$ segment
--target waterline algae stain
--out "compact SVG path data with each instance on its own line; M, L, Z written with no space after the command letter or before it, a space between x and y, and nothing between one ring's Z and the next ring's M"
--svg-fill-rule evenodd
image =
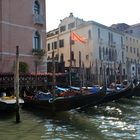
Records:
M21 109L22 122L18 124L14 123L15 116L12 114L0 114L0 140L69 140L67 139L76 140L119 140L140 140L140 120L139 122L140 114L140 97L136 97L132 99L122 99L117 102L107 103L101 106L97 106L82 110L73 110L66 112L58 113L54 115L48 114L48 113L37 110L32 111L30 110Z

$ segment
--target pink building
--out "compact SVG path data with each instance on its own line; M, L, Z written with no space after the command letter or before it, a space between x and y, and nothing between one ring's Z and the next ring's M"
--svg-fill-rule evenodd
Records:
M40 61L37 56L34 55L32 51L35 49L45 49L46 45L46 25L45 4L45 0L0 0L0 72L14 72L15 57L16 51L16 46L19 46L20 60L20 62L24 62L28 65L29 69L29 72L35 72L36 67L35 66L35 65L37 61L41 62ZM38 69L39 71L39 67L40 63L38 63Z

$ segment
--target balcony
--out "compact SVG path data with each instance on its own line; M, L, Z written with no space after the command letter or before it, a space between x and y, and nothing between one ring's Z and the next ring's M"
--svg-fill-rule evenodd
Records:
M42 15L34 14L33 16L33 20L34 24L38 24L42 25L46 22L45 21Z

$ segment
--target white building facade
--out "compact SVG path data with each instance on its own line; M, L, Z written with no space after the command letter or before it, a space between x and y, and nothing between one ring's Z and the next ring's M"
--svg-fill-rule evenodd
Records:
M47 33L47 54L48 60L51 59L53 50L55 52L55 56L59 62L63 61L65 65L65 68L67 71L70 65L70 49L71 47L72 68L73 72L78 73L78 69L82 67L83 76L86 81L90 81L94 83L101 84L103 84L106 78L108 82L116 80L116 79L121 80L127 78L126 61L125 34L121 33L99 23L92 21L85 21L81 19L74 17L72 13L71 13L69 17L64 18L60 23L57 29L51 31ZM84 44L75 41L71 46L70 43L70 32L74 32L81 36L86 38L88 43Z

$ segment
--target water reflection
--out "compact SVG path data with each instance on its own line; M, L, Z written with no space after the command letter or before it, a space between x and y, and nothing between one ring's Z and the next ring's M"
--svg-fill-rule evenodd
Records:
M140 102L139 103L139 98L135 98L132 100L124 99L118 102L110 103L103 105L105 106L97 107L96 114L96 119L93 119L92 116L92 109L85 112L83 113L90 115L92 119L91 118L91 122L96 122L100 123L100 125L98 124L99 127L101 132L109 139L130 139L135 139L139 137L140 137L138 132L138 127L137 123L139 122L139 112L140 112L139 108ZM99 114L100 112L100 116Z

